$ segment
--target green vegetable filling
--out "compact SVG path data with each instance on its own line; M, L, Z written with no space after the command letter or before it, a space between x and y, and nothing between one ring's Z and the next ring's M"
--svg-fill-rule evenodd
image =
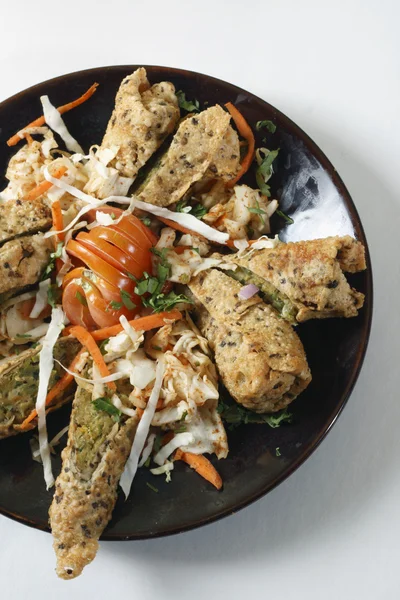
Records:
M260 291L260 295L266 302L274 307L284 319L294 324L296 324L297 309L286 295L280 292L269 282L244 267L238 266L235 271L225 271L229 276L238 281L244 285L253 284L258 287Z

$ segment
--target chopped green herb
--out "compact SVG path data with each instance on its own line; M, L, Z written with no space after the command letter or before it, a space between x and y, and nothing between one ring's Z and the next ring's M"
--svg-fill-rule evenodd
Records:
M284 211L278 210L275 211L277 215L284 219L287 223L292 224L294 223L294 220L283 212Z
M275 454L277 457L281 456L280 448L278 447L277 446L275 450Z
M149 456L145 462L144 465L147 468L149 468L151 463L151 456Z
M187 431L187 428L183 425L175 429L174 430L175 433L182 433Z
M102 355L104 355L106 352L105 347L108 343L109 342L109 338L107 338L100 343L99 348Z
M122 302L112 301L111 300L107 306L106 311L108 311L111 309L115 310L119 310L122 308L123 304Z
M261 120L256 123L256 127L257 131L259 131L263 128L267 129L269 132L274 133L276 130L276 125L270 120Z
M121 289L120 293L122 301L125 307L129 310L133 310L136 306L132 300L131 295L125 290Z
M196 252L200 255L200 249L195 247L192 247L192 250Z
M158 454L156 453L160 450L163 436L162 434L157 434L154 442L153 449L154 454Z
M156 312L166 311L170 310L179 303L193 303L185 295L176 293L171 291L166 294L162 292L165 283L170 274L171 267L166 257L167 247L160 250L153 248L150 250L160 258L157 265L157 276L155 277L145 273L142 279L138 281L134 291L137 295L142 296L142 302L143 306L152 308Z
M180 420L180 422L181 422L185 421L188 414L188 411L184 411Z
M153 349L158 351L162 351L162 348L159 346L155 346L153 345L152 347Z
M60 288L55 284L51 284L53 285L50 285L47 291L47 298L48 302L52 308L56 308L56 305L61 303L61 299L62 293L61 288Z
M256 207L248 207L248 211L255 214L259 215L261 221L264 226L265 224L265 220L263 216L267 214L266 211L265 211L261 209L258 201L256 199Z
M292 419L292 415L285 409L279 413L271 414L257 414L239 405L220 400L217 409L223 420L230 425L230 428L234 428L241 424L267 424L272 428L276 428L285 422L290 423Z
M175 93L177 94L176 95L178 100L179 107L184 110L188 112L199 112L199 101L196 99L192 100L194 101L186 100L186 96L184 92L180 90Z
M263 195L270 196L271 193L269 185L267 185L267 181L269 180L273 173L273 169L272 164L278 155L279 149L271 151L265 148L261 148L256 151L256 155L258 166L256 170L256 179L258 187Z
M116 218L116 217L115 213L111 213L110 215L113 220L117 219Z
M41 279L42 281L48 278L54 270L55 266L56 259L61 257L62 253L63 243L59 242L57 245L55 252L51 253L50 256L50 260L46 267L46 268L43 273Z
M209 211L201 204L196 202L192 205L188 205L186 200L182 200L177 203L176 208L176 212L189 213L199 219L200 219Z
M149 227L151 225L151 221L149 217L141 217L140 220L142 221L145 226Z
M86 298L78 289L75 294L75 296L82 305L87 307L88 305Z
M31 335L27 334L16 334L16 338L20 338L29 339L31 338Z
M148 482L146 482L146 484L153 492L157 493L160 491L157 488L150 483Z
M97 411L102 411L106 412L113 417L114 422L119 422L122 414L120 410L112 404L110 400L106 397L99 397L92 402Z

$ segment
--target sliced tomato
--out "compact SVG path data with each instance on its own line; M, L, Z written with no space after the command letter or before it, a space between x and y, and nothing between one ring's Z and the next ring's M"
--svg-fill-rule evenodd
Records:
M71 239L67 244L66 249L68 253L82 261L97 275L105 280L113 286L128 291L131 295L134 291L135 283L113 266L108 263L90 249L87 248L82 244L75 240Z
M126 217L119 223L116 225L118 226L123 222L127 223L128 221L130 224L132 229L134 228L140 231L147 240L150 246L154 246L158 240L157 236L147 227L143 223L141 220L134 215L130 215ZM114 214L116 218L120 217L123 211L121 209L107 206L105 206L98 209L94 209L85 214L85 219L91 222L95 220L97 211L103 212L107 214ZM109 225L113 227L113 225Z
M89 330L93 330L97 328L96 323L92 317L87 306L83 305L79 298L80 293L81 298L85 298L85 293L81 285L72 280L66 286L63 292L62 302L62 306L65 313L70 322L74 325L80 325Z
M92 281L100 290L105 300L109 302L113 301L117 302L121 302L120 289L110 283L99 276L89 269L85 267L79 267L74 269L66 274L63 280L63 288L68 284L68 282L74 279L78 279L84 277Z
M109 302L104 299L101 292L93 282L88 279L83 278L83 287L85 291L85 295L88 305L88 309L93 319L99 328L109 327L118 323L121 316L124 315L128 320L133 318L138 311L138 307L133 310L128 310L126 307L116 310L111 307Z
M149 270L151 266L151 254L148 249L141 248L133 242L129 235L116 227L110 226L99 226L90 231L91 240L98 240L100 239L105 240L115 246L134 260L135 260L142 269L142 273Z
M79 233L76 239L79 242L98 256L120 271L132 273L135 277L140 278L143 274L143 268L135 259L107 241L101 238L96 238L94 234L96 228L89 233Z

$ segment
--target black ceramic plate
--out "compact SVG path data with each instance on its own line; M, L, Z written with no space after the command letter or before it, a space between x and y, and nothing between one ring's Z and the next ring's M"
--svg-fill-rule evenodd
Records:
M306 460L328 432L346 403L360 371L368 340L372 310L372 284L371 267L367 251L368 270L352 278L351 283L366 295L365 305L357 318L314 321L298 326L298 332L305 347L313 378L311 385L293 404L294 423L275 429L262 425L243 426L232 432L228 431L230 450L228 459L217 462L224 483L223 491L218 492L183 464L178 465L169 484L141 469L135 480L128 502L118 501L112 521L104 534L103 539L139 539L174 533L196 527L228 515L261 497L281 482ZM271 184L273 195L280 199L282 208L294 218L294 224L281 228L285 224L278 219L272 222L284 240L297 240L349 233L366 244L364 233L355 207L342 181L324 154L307 135L288 118L268 103L246 91L220 80L192 72L160 67L146 67L151 83L167 80L186 92L189 99L198 98L202 107L232 101L253 126L260 119L271 119L277 126L275 134L264 132L257 134L257 144L280 150ZM40 96L47 93L54 105L60 105L80 95L96 80L100 85L92 100L64 116L67 126L85 149L94 143L100 143L113 107L115 94L123 77L134 70L135 66L119 66L89 70L63 76L40 84L22 92L0 104L0 169L3 174L9 158L14 151L5 145L8 137L41 113ZM0 442L0 512L21 522L44 530L48 529L47 516L52 494L45 490L41 466L32 461L29 444L30 433ZM65 408L49 417L49 435L53 437L68 421L69 409ZM245 181L255 187L254 173L248 173ZM60 469L60 456L53 460L55 473ZM158 487L158 495L147 486L146 481ZM275 456L279 446L281 456Z

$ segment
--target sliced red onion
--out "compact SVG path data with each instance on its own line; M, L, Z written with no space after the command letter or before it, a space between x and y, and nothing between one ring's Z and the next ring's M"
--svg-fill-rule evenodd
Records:
M256 285L252 284L248 284L240 289L238 295L240 299L245 300L249 299L253 296L259 292L259 288Z

